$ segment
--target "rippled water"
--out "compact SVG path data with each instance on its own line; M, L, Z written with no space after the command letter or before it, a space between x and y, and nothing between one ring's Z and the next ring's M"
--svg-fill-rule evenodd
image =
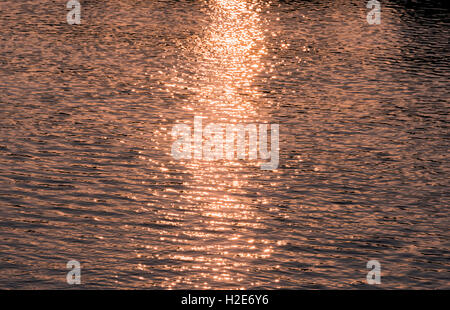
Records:
M66 288L66 262L72 259L82 262L82 288L237 288L366 288L366 261L378 259L382 269L382 288L449 288L449 138L449 10L441 3L424 2L406 7L402 1L383 1L381 25L367 24L365 1L246 1L242 0L176 1L82 1L82 25L67 25L65 1L28 1L1 1L0 82L0 288ZM194 115L206 117L205 123L280 123L280 164L278 170L262 171L257 163L248 160L224 161L175 160L171 155L172 127L178 123L192 124Z

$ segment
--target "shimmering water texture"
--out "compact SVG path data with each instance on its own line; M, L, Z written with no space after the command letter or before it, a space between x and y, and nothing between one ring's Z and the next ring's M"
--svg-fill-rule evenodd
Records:
M164 1L81 1L81 25L68 25L64 1L0 1L0 89L0 288L73 288L66 283L66 263L73 259L82 263L81 288L215 289L336 288L373 288L366 283L366 263L371 259L381 262L382 282L377 288L449 288L449 83L449 10L440 2L404 5L404 1L382 1L381 25L368 25L366 1L258 1L254 0ZM202 116L204 124L279 124L279 169L260 170L261 160L175 160L171 154L173 125L192 124L195 116Z

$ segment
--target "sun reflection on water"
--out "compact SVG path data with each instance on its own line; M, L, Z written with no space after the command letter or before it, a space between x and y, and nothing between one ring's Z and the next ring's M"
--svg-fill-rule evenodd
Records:
M193 44L193 53L198 59L198 66L196 70L195 79L199 80L199 87L195 90L196 94L192 100L193 106L186 107L199 114L207 116L212 121L216 123L238 121L245 119L257 117L257 110L253 103L260 97L261 93L254 84L256 76L263 70L264 66L261 57L267 53L264 32L261 26L261 21L255 4L246 1L230 0L217 0L209 2L211 23L201 37L197 37Z
M185 224L184 237L189 239L189 243L181 244L177 252L168 254L168 258L183 262L183 283L189 282L196 288L208 288L213 283L216 288L219 282L224 287L235 287L243 281L250 267L249 261L269 257L271 253L271 246L263 246L254 240L259 238L255 233L264 227L262 216L254 206L259 199L257 195L246 193L246 188L256 168L247 162L239 161L209 161L194 160L181 163L190 176L184 179L180 201L184 204ZM201 36L192 39L190 51L197 60L192 78L196 81L192 97L184 108L194 115L204 117L204 125L208 123L255 123L265 121L259 114L255 102L260 102L261 93L255 82L259 73L264 69L263 57L267 52L264 33L256 2L235 0L217 0L208 2L210 23ZM171 288L176 288L177 284L172 280L166 284Z

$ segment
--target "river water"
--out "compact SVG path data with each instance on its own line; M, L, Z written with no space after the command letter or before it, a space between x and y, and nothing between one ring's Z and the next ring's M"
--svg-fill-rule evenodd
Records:
M71 288L66 282L66 263L72 259L81 262L81 288L215 289L336 288L371 288L366 281L368 260L378 260L381 265L381 288L449 288L449 139L450 15L442 0L405 6L403 1L382 1L380 25L369 25L365 1L198 0L168 1L81 1L81 25L67 25L65 1L1 1L0 6L0 275L0 288L52 289ZM279 124L279 167L275 170L261 170L257 162L249 160L176 160L171 154L173 125L183 123L192 126L195 115L204 117L204 123L258 123Z

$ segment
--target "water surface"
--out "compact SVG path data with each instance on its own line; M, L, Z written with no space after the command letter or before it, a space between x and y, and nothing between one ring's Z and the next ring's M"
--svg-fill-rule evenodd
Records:
M214 289L337 288L366 288L367 260L379 260L382 270L382 288L449 288L449 113L449 11L437 2L405 7L402 1L383 1L381 25L367 24L365 1L258 1L254 0L164 1L82 1L82 25L67 25L64 1L26 1L1 1L0 86L0 288L69 288L66 282L66 262L74 258L82 263L82 288ZM280 165L276 171L262 171L254 160L218 161L175 160L171 155L171 128L178 123L192 124L195 115L206 117L204 123L261 123L280 124Z

